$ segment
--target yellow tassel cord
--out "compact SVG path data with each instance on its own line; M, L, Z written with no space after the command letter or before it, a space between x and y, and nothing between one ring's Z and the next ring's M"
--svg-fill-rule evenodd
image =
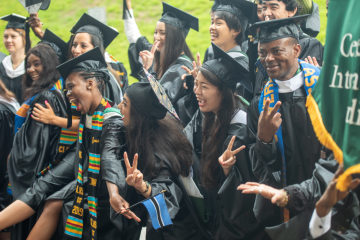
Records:
M343 163L343 153L342 151L335 142L332 137L326 129L323 122L318 106L314 98L310 93L307 99L306 106L315 132L321 144L327 148L333 151L336 160L341 164ZM346 191L352 180L351 174L360 173L360 163L345 170L345 172L338 178L337 187L340 191Z

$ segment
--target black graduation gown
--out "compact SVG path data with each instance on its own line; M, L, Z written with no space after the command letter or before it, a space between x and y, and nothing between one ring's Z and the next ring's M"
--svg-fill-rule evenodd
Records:
M189 122L198 107L197 103L195 103L196 99L191 92L192 88L191 87L188 92L183 86L184 82L180 79L182 75L188 73L181 67L185 65L188 69L193 69L192 62L186 55L181 55L169 68L158 81L164 88L171 102L184 126ZM152 44L150 44L146 38L142 36L138 39L136 43L131 43L128 51L131 70L131 76L135 77L141 82L148 82L147 78L141 74L142 70L142 65L140 62L139 55L140 51L147 50L151 50ZM156 79L157 77L156 73L151 66L148 70Z
M22 79L23 75L13 78L10 78L6 73L3 63L1 61L0 66L0 78L5 85L7 89L15 94L16 98L20 105L24 102L23 96L22 85Z
M106 181L114 182L119 187L119 194L124 194L126 189L122 166L120 161L123 151L121 150L123 146L118 142L123 142L124 132L123 124L119 116L114 116L104 121L101 139L101 161L100 176L98 188L98 239L110 240L111 239L137 239L135 238L122 238L126 236L120 230L124 226L123 219L127 220L121 215L115 216L115 212L111 207L109 201L109 194L107 190ZM64 203L58 229L53 239L62 239L68 214L72 207L75 194L77 174L79 165L78 161L74 161L75 156L78 152L72 151L57 165L42 177L36 180L31 188L27 189L26 191L19 199L28 205L36 211L38 211L41 204L44 200L62 199ZM88 221L88 211L87 204L85 204L84 217L84 224L83 239L91 239L90 229L90 224ZM88 144L92 138L87 128L84 128L83 137L84 148L87 149ZM84 164L84 189L87 190L87 174L88 162ZM120 170L114 171L115 167ZM86 191L84 196L88 197ZM86 150L83 154L88 154Z
M314 57L315 57L320 66L322 66L323 62L324 47L319 40L310 36L306 34L299 28L299 43L301 47L301 52L298 58L304 60L309 56ZM254 97L256 93L260 92L267 81L268 80L268 76L265 69L262 65L259 59L255 67L256 71L255 75L254 92Z
M110 76L110 80L105 83L105 89L103 89L102 94L103 97L115 103L116 105L120 103L121 101L121 89L118 82L109 70L107 70Z
M334 160L330 161L321 159L316 165L316 168L313 173L313 177L299 184L292 185L285 188L290 197L287 208L291 213L297 215L288 222L280 225L266 229L271 238L275 240L291 239L296 240L313 239L309 233L309 223L317 201L319 200L328 185L332 179L338 167L338 163ZM344 200L337 203L332 210L332 225L330 230L325 234L317 239L360 239L359 222L359 215L360 211L359 202L355 193L351 192Z
M113 62L107 63L115 70L119 77L121 81L121 88L123 93L125 93L126 90L129 85L128 80L128 75L126 70L122 62Z
M0 212L8 206L12 201L12 197L7 192L7 188L9 180L7 170L7 160L13 144L14 129L15 129L14 123L15 115L15 111L10 108L6 105L0 102Z
M194 180L200 191L204 197L206 206L209 212L209 220L206 226L208 230L213 235L214 239L268 239L264 230L263 224L256 219L253 209L255 199L255 195L245 195L236 190L240 184L256 180L252 173L248 153L245 149L236 155L237 161L227 177L225 177L222 170L213 174L219 174L219 185L212 189L205 189L201 187L199 179L202 137L201 135L202 129L201 127L203 118L202 113L198 110L191 121L184 130L187 137L193 146L194 150L193 156L194 160ZM248 144L247 129L246 125L239 123L232 123L229 127L227 136L221 148L221 152L219 156L226 150L231 139L235 135L236 137L233 148L234 149ZM243 106L242 110L247 111Z
M311 178L313 170L315 169L315 163L320 159L321 145L316 136L305 105L307 96L303 86L293 92L287 93L280 93L279 98L282 103L280 110L282 121L281 126L285 152L285 158L287 173L287 184L290 185L296 184ZM281 184L279 185L275 182L272 173L281 171L282 167L282 160L280 152L277 149L274 138L270 144L266 144L260 141L257 137L258 120L260 115L258 109L258 105L260 93L252 101L248 110L248 132L250 140L249 148L253 171L259 182L275 187L282 188Z

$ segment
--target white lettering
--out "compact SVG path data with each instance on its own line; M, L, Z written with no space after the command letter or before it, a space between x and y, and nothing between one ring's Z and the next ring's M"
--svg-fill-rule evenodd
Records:
M354 123L354 117L356 106L357 100L356 98L352 100L352 106L347 108L347 111L346 118L345 122L351 125L355 124Z
M331 85L328 87L336 88L343 88L342 86L343 74L341 72L337 72L338 70L338 65L334 65L335 71L333 75L333 77ZM339 76L339 83L337 87L336 86L336 84L335 86L337 76Z
M344 44L347 37L349 37L351 42L352 38L352 34L348 33L349 34L345 34L342 40L340 50L341 54L345 57L349 57L349 53L346 54L344 50Z

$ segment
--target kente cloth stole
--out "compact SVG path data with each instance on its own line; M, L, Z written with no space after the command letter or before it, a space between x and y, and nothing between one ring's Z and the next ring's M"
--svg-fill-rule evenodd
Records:
M68 240L82 238L83 228L84 200L84 192L83 173L84 175L83 166L85 161L89 161L88 174L88 186L87 186L89 214L89 222L91 226L91 232L92 236L91 240L97 240L97 209L98 201L96 188L98 184L100 169L100 141L103 123L103 113L105 109L111 107L109 103L103 98L94 113L92 119L92 128L88 132L91 136L91 142L88 150L89 156L86 154L82 154L83 150L83 130L85 126L86 116L85 114L81 116L79 128L77 152L77 157L79 160L79 164L77 181L76 192L73 206L66 223L64 238Z
M36 94L36 95L25 101L21 106L17 112L15 116L15 134L17 133L25 121L27 117L27 113L33 101L38 94ZM63 87L62 89L63 80L61 77L54 85L51 89L47 90L50 91L54 90L58 90L62 91Z
M262 92L259 101L258 107L260 115L264 108L266 99L270 99L269 111L271 111L279 100L279 91L277 83L273 79L269 78L269 80L265 86ZM314 87L318 79L320 74L320 70L316 67L301 60L299 60L300 69L303 73L304 77L304 83L303 87L305 88L307 96L309 95ZM275 135L276 146L280 151L282 158L282 177L283 187L287 187L286 172L285 155L281 125ZM289 213L288 209L284 208L284 222L289 221Z

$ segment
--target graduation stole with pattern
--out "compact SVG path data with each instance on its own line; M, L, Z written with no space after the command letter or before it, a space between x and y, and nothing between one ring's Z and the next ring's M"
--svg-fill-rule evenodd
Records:
M38 96L39 93L24 102L21 106L17 112L15 116L15 134L16 134L24 123L27 117L27 113L32 103L36 96ZM62 91L63 81L63 80L61 77L54 85L51 89L47 90L50 91L54 90L58 90Z
M66 223L65 230L65 238L66 240L82 238L83 228L84 202L84 192L85 194L83 183L83 164L85 161L89 161L88 174L88 184L87 191L88 195L89 221L91 228L92 240L97 240L97 207L98 201L96 188L98 183L100 170L100 141L103 123L103 113L105 109L111 107L109 103L103 98L102 98L101 102L95 111L92 118L92 128L89 132L92 138L89 148L89 156L82 154L83 146L83 131L86 119L86 115L82 115L80 121L78 137L77 156L79 160L79 164L77 181L76 192L73 206Z
M265 86L262 92L259 101L258 107L260 115L264 108L266 99L270 99L269 111L271 111L279 100L279 91L277 83L269 77L269 80ZM304 87L308 96L311 93L318 79L320 74L320 70L316 67L301 60L297 60L299 61L300 68L303 73L304 77ZM282 156L282 175L283 187L287 187L286 173L285 154L281 126L280 126L274 137L276 142L277 148L279 149ZM286 222L290 219L288 210L284 208L284 222Z

